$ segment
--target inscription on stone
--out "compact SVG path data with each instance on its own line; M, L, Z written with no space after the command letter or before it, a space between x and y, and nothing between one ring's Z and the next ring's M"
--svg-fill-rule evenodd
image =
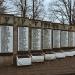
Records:
M18 50L21 51L28 51L29 47L29 43L28 45L29 40L28 35L29 35L29 31L28 27L19 27L18 30Z
M6 53L13 52L13 27L11 26L1 26L0 29L0 53Z
M74 47L75 45L75 32L69 32L69 47Z
M52 38L52 30L50 29L44 29L43 32L43 49L51 49L52 47L52 41L51 43L52 39L51 36Z
M32 39L31 46L31 50L41 50L41 29L32 29Z
M60 48L60 30L53 30L53 48Z
M68 31L61 31L61 47L68 47Z

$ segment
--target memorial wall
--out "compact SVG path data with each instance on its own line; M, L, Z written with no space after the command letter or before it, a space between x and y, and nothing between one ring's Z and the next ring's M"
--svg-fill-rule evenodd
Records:
M7 53L7 57L9 53L13 53L13 55L17 61L17 64L18 66L23 65L31 65L33 61L34 62L44 62L44 60L53 60L57 58L63 58L67 56L74 56L75 54L70 51L65 53L67 47L69 51L70 49L74 50L75 48L75 26L71 26L59 24L60 23L55 24L57 23L53 23L37 20L32 20L27 18L27 19L20 17L5 15L0 15L0 54L3 53ZM54 50L55 47L57 51ZM58 51L60 53L55 53ZM63 52L60 51L63 50ZM51 52L52 50L52 54Z
M0 19L0 24L1 22L0 27L0 52L3 53L13 52L13 40L14 42L13 37L13 27L17 27L18 31L18 32L17 36L18 34L17 40L18 38L17 45L18 43L17 47L18 46L17 50L18 49L17 51L25 51L34 50L32 51L36 50L36 51L38 50L47 49L60 48L65 47L63 48L70 47L75 47L75 39L74 41L75 35L74 26L71 26L72 29L68 29L71 27L67 25L68 26L64 26L61 24L56 24L52 23L54 24L47 22L42 22L38 20L31 20L18 17L6 15L0 15L1 16ZM31 30L31 31L28 30L32 29ZM70 31L71 30L73 31Z

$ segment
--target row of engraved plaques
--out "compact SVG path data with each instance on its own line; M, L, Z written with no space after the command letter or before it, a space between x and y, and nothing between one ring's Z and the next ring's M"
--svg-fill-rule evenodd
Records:
M0 53L8 53L11 52L9 53L13 52L13 27L11 26L0 26Z
M75 47L75 32L71 32L58 30L44 29L43 28L43 34L41 29L38 29L32 28L31 35L31 39L30 37L31 41L31 50L41 50L43 46L43 49L52 49L52 44L53 46L53 48L70 47ZM18 50L29 50L29 36L28 38L29 34L29 30L28 27L19 27L18 30L19 30L18 34L19 32L18 41L19 41L18 46Z
M44 29L43 28L43 34L41 29L38 29L32 28L31 35L31 39L30 37L31 41L31 50L41 50L42 48L41 48L43 44L43 50L44 49L51 49L52 47L53 44L53 48L57 48L66 47L75 47L75 32L71 32L58 30ZM0 26L0 52L3 53L13 52L13 26ZM27 27L18 27L18 50L21 51L28 51L29 49L29 28Z

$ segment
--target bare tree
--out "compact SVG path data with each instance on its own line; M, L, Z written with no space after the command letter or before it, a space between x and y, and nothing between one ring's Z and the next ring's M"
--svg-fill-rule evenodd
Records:
M64 23L67 23L71 25L72 24L72 12L73 12L72 0L57 0L57 1L55 1L54 3L52 3L52 5L51 4L49 4L49 9L48 9L50 13L48 14L51 15L52 18L54 18L54 20L56 20L57 21L58 20L59 22L64 24ZM52 7L51 6L52 6ZM51 8L50 7L51 7Z
M73 24L75 24L75 2L74 0L73 10L72 21Z
M45 15L44 4L44 0L32 0L33 6L32 4L32 8L31 8L33 12L31 16L33 19L43 19L43 18Z
M44 0L11 0L13 3L15 7L17 14L19 14L23 17L28 17L32 19L43 19L45 15L43 14L45 13L44 8Z
M13 7L11 8L10 9L10 5L8 8L11 14L13 11L14 15L18 15L25 18L26 17L33 19L43 20L45 16L44 4L44 0L8 0L12 2L12 5ZM14 9L12 8L15 7L14 10L10 10L12 9Z
M5 11L5 6L3 5L4 1L5 0L0 0L0 14L3 14Z
M27 10L26 1L28 0L20 0L20 2L21 14L23 17L26 17L26 8Z
M13 4L13 5L15 8L16 9L12 12L15 12L16 15L21 15L21 17L26 17L27 9L27 3L26 5L27 1L28 0L10 0ZM11 9L12 9L12 8L11 7Z

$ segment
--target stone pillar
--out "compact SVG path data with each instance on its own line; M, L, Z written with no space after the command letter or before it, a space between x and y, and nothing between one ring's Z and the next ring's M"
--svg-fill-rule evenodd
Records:
M18 28L19 27L15 26L13 28L13 64L16 65L16 56L18 49Z

